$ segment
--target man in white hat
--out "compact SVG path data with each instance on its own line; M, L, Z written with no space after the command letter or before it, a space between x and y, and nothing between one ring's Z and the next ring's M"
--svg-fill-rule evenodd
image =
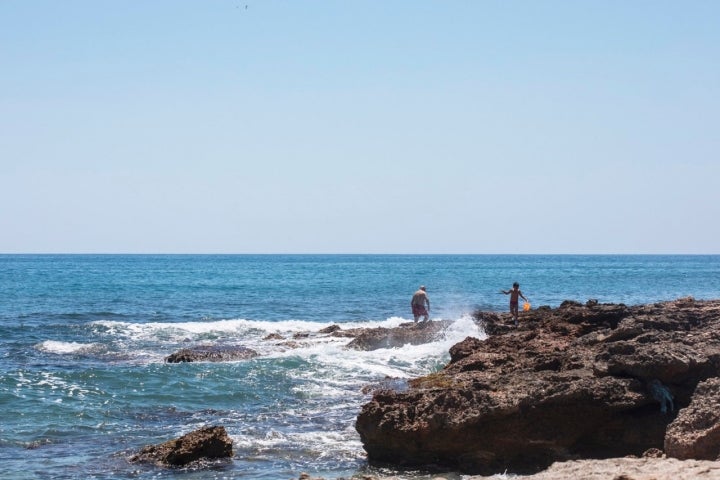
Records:
M414 322L418 323L418 320L421 316L424 317L424 321L428 321L429 317L430 303L429 298L426 292L426 286L420 286L418 290L414 294L411 301L411 307L414 318Z

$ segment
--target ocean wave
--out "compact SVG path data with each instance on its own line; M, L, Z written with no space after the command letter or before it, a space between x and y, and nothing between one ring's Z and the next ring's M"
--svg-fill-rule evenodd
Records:
M265 359L297 359L308 364L311 372L319 378L330 378L341 383L347 381L352 383L369 378L385 377L400 378L426 373L446 361L450 347L469 336L485 338L485 334L469 314L453 320L437 340L429 343L368 351L348 349L349 337L324 333L323 329L337 324L343 332L352 329L395 328L409 320L399 317L391 317L382 321L351 322L338 324L330 322L316 322L299 320L265 321L238 319L174 323L162 322L141 323L107 320L93 321L89 327L93 336L120 360L124 355L140 363L163 362L166 356L182 348L198 345L217 344L234 345L252 349ZM72 342L44 342L42 348L56 353L94 353L92 345ZM326 384L323 388L327 391L334 388ZM324 375L327 370L333 374Z
M74 342L68 342L51 340L47 340L35 345L35 348L40 351L50 353L61 355L74 354L84 354L95 353L101 346L96 343L89 343L89 344Z
M90 324L105 329L108 333L128 336L143 335L165 331L185 332L187 334L203 334L211 332L263 332L267 334L274 333L294 333L312 331L318 331L333 325L340 325L343 329L358 328L375 328L379 327L390 328L396 327L409 320L399 317L391 317L382 321L348 322L320 322L300 320L269 321L241 319L227 319L191 322L156 322L138 323L110 320L101 320L95 321Z

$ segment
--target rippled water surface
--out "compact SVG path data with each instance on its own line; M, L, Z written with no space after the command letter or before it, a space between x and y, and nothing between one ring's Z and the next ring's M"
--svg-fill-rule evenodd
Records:
M348 255L186 256L0 255L0 406L3 411L0 426L0 478L238 478L261 479L296 478L301 470L330 479L368 469L353 419L367 398L361 387L388 377L407 378L435 371L447 363L449 346L469 336L485 335L467 316L473 309L506 310L508 297L497 292L517 281L533 306L556 306L566 299L638 304L689 296L701 299L720 298L720 256L444 256ZM363 352L344 349L347 339L317 335L319 329L338 323L342 328L396 326L409 320L409 299L420 283L427 285L432 304L431 318L455 321L440 340L427 345ZM205 425L223 424L234 441L234 458L201 471L160 469L127 463L126 457L146 444L163 442ZM165 364L163 359L178 348L209 343L240 345L256 350L260 355L250 360L226 363ZM266 340L272 332L286 340ZM294 334L309 332L308 338L293 338Z

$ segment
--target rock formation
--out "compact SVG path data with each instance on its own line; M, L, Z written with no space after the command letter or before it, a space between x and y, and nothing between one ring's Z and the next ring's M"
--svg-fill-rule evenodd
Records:
M694 393L690 405L679 412L677 418L670 424L665 439L665 450L667 455L681 459L693 459L720 460L720 378L713 378L700 383Z
M673 450L668 427L675 419L678 433L685 424L694 432L705 419L706 432L695 439L703 445L681 451L707 452L700 439L713 439L717 447L717 417L711 418L706 413L685 422L685 410L690 405L707 404L708 400L693 401L694 395L716 388L714 382L705 382L706 387L696 388L705 380L720 376L720 301L698 301L688 298L675 301L630 307L618 304L564 302L557 310L546 307L522 313L518 329L508 324L504 316L488 312L476 312L475 317L490 336L484 341L470 337L450 349L451 361L442 371L410 381L409 388L402 390L380 389L362 409L355 424L371 463L446 468L473 474L489 474L501 472L536 473L556 461L584 458L606 458L639 455L651 448Z
M189 348L182 349L172 354L165 358L166 363L197 362L218 362L243 360L252 358L258 355L254 350L242 346L224 345L202 345Z
M223 426L215 426L200 429L178 438L161 444L146 446L137 454L130 458L130 462L145 462L154 463L161 466L172 467L181 466L207 459L228 458L232 456L232 441Z
M330 336L350 339L347 348L369 351L384 348L395 348L410 344L417 345L434 341L441 337L444 331L452 322L448 321L429 321L418 323L408 322L394 328L359 328L343 329L338 325L332 325L315 332L297 332L293 335L292 340L287 341L282 335L275 333L270 334L263 338L267 341L283 340L275 345L289 348L301 348L303 340ZM259 355L255 350L239 345L209 344L180 349L165 358L165 362L170 363L193 362L223 362L244 360L253 358Z
M417 345L431 342L438 339L442 334L445 328L453 322L446 321L426 321L428 322L411 323L413 322L404 323L395 328L385 328L381 327L368 329L359 329L349 332L354 338L347 346L349 348L368 351L383 348L395 348L410 344L411 345ZM335 336L347 336L349 331L334 331Z

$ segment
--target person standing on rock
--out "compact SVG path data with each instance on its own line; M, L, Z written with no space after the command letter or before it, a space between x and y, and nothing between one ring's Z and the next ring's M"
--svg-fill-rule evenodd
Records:
M418 290L414 293L411 302L411 307L414 318L414 322L417 323L420 317L424 317L424 322L428 321L429 317L430 303L429 298L426 292L426 286L420 286Z
M519 289L519 283L514 281L512 290L502 290L499 292L510 296L510 311L516 326L518 325L519 305L519 298L521 298L527 302L527 299L522 293Z

